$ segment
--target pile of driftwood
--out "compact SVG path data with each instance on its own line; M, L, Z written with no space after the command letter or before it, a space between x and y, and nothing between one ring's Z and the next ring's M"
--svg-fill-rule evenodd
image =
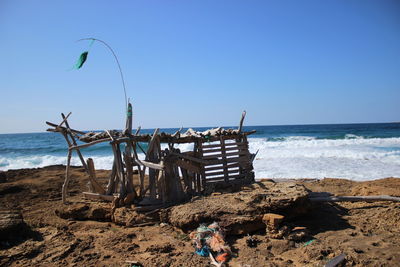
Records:
M91 192L84 192L85 198L98 199L113 201L117 200L126 204L132 203L147 204L149 209L175 204L194 195L203 193L207 188L216 184L246 184L254 182L254 175L252 163L255 155L249 152L247 136L256 131L246 132L241 131L246 112L243 112L238 129L230 129L216 128L201 132L190 129L183 133L181 129L173 134L160 132L157 128L152 135L146 134L140 134L140 127L133 134L132 129L132 107L129 103L125 130L121 132L117 131L91 132L87 133L70 128L67 120L71 112L66 116L62 114L63 120L58 124L45 122L52 127L48 131L62 133L68 145L66 175L62 190L62 201L66 203L67 192L70 179L70 168L72 153L75 151L89 176ZM114 157L112 171L105 189L96 179L94 164L92 159L85 160L80 149L109 141ZM193 151L181 151L173 146L183 143L193 143ZM137 154L141 152L146 156L141 160ZM147 150L143 149L141 145L143 142L147 143ZM167 148L161 149L161 143L167 144Z

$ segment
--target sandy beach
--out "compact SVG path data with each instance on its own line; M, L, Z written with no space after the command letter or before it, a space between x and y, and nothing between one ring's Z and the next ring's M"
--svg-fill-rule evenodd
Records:
M91 219L86 217L62 219L59 212L66 209L61 202L61 187L64 177L64 166L50 166L45 168L12 170L0 173L0 204L3 215L7 211L21 211L25 224L10 232L1 234L0 266L129 266L134 265L125 261L136 261L144 266L210 266L210 258L196 255L187 231L183 231L169 223L158 223L137 227L116 224L106 216L95 216ZM226 240L232 251L232 257L226 266L323 266L331 259L343 253L346 255L345 266L396 266L400 260L400 204L393 202L341 202L333 204L326 203L314 204L300 216L293 216L285 222L289 225L302 226L308 228L308 238L301 241L294 241L283 239L272 239L265 234L265 229L259 229L249 234L257 241L257 247L249 247L246 242L249 237L245 234L226 234ZM295 185L314 192L330 192L338 196L349 195L383 195L400 196L400 178L388 178L379 180L358 182L343 179L295 180ZM72 170L73 177L70 188L72 206L77 207L83 203L82 192L87 190L87 177L83 169L77 167ZM220 196L230 197L230 192L222 192L214 197L218 201ZM267 179L262 183L267 187L274 186L274 182ZM98 177L106 177L109 171L97 171ZM110 209L110 203L99 203L105 210ZM245 196L252 192L248 190L240 193ZM286 181L280 179L279 184Z

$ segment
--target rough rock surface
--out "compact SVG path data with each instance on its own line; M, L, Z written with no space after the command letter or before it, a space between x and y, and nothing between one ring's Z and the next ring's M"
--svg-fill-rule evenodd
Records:
M308 193L304 186L294 183L276 183L269 181L253 183L252 185L243 187L241 191L231 193L227 193L195 198L190 202L173 207L168 214L168 222L186 232L195 228L201 223L209 223L215 221L219 222L230 234L244 234L265 228L265 224L262 221L262 217L265 213L272 212L282 214L289 217L301 214L307 212L309 205L307 197Z
M158 221L158 214L154 213L155 216L146 216L145 214L136 212L135 210L126 207L123 207L115 209L114 213L112 217L112 221L117 225L130 226L140 225L140 224Z
M56 215L63 219L84 220L110 221L111 221L111 208L109 203L76 203L78 204L63 205L55 210Z
M5 210L0 210L0 240L6 239L9 235L13 235L24 227L25 223L24 223L22 215L19 211Z

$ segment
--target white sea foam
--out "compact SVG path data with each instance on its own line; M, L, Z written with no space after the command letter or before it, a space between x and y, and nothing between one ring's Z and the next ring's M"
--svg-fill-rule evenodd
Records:
M58 156L47 155L43 156L23 156L10 158L0 157L0 170L4 171L9 169L32 168L44 167L46 166L53 165L66 164L66 156ZM111 169L113 157L111 156L91 156L95 163L96 169ZM73 156L71 160L71 165L75 165L77 166L82 164L77 156Z
M295 136L287 137L279 141L270 141L266 138L249 138L249 146L252 153L259 151L254 163L256 178L322 178L326 177L345 178L356 180L369 180L393 176L400 177L400 138L372 138L368 139L350 135L343 139L332 140L328 139L317 139L313 137ZM7 157L0 155L0 170L41 167L58 164L66 164L66 157L49 155L41 156L29 156ZM111 169L113 158L111 154L102 156L92 155L85 155L94 159L96 169ZM193 144L183 144L176 146L183 151L193 150ZM79 159L75 154L72 160L72 165L80 165ZM141 158L145 157L140 153Z
M338 139L334 140L309 138L287 138L282 141L277 141L271 142L264 138L250 138L249 143L251 152L259 151L254 164L256 172L256 178L322 178L326 177L345 178L356 180L369 180L392 176L396 177L400 177L400 138L376 138L366 139L353 136L350 136L345 139Z

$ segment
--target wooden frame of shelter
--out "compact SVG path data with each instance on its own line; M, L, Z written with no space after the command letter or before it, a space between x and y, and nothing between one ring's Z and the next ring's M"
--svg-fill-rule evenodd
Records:
M51 128L46 131L58 132L63 135L68 145L67 161L65 179L62 189L62 202L66 203L67 194L70 177L70 167L72 154L74 150L79 157L83 167L89 176L90 186L90 192L84 192L85 198L113 201L117 200L123 204L135 203L139 205L146 203L150 209L178 203L193 196L204 192L216 184L248 184L254 182L253 162L255 155L249 152L247 136L256 131L243 132L242 127L246 112L243 112L238 129L229 129L217 128L199 132L189 128L185 133L181 133L182 128L173 134L163 133L156 129L152 135L146 134L140 134L140 127L132 135L132 107L129 103L125 130L121 132L115 131L106 131L98 133L91 132L87 133L70 128L67 120L71 113L66 116L61 113L63 120L58 124L46 122ZM109 141L113 152L114 158L112 170L106 188L102 187L96 178L94 163L91 157L85 161L80 149ZM185 143L193 143L193 150L182 152L173 146ZM138 148L145 154L145 159L140 159L138 155ZM145 152L140 145L144 142L148 144L148 148ZM167 148L161 150L161 143L168 144ZM134 173L137 173L137 181L134 181ZM85 143L79 145L77 140Z

